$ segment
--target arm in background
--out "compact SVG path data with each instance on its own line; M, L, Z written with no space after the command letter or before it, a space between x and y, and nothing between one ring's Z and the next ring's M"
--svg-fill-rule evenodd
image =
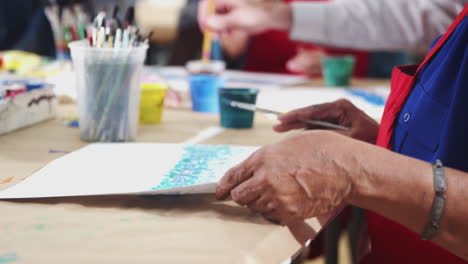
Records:
M337 0L324 2L295 2L291 4L293 16L293 21L290 33L293 40L325 44L333 46L359 49L376 50L427 49L434 38L444 33L453 20L468 2L467 0L378 0Z

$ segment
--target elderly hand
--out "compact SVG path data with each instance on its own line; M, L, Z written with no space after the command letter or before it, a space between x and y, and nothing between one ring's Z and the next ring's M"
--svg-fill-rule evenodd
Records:
M310 49L299 47L295 56L287 62L287 69L292 72L302 73L307 75L311 77L315 77L321 74L322 68L321 63L321 59L326 55L324 51L319 49Z
M353 140L329 131L307 131L289 137L278 143L262 148L242 163L227 172L217 186L216 197L220 199L225 199L230 195L233 200L241 205L245 205L254 211L262 214L266 219L286 225L315 216L323 215L331 212L347 201L353 190L353 179L349 171L350 166L355 166L354 162L344 162L344 155L353 151Z
M221 34L228 34L232 31L239 30L251 34L255 34L260 33L269 29L288 30L292 22L292 11L288 4L278 1L260 1L238 0L215 0L215 14L211 16L207 16L208 6L208 0L202 0L199 5L198 14L198 20L202 29L209 29Z
M377 122L370 117L347 100L341 99L334 102L310 106L292 111L278 117L280 124L274 126L274 130L278 132L283 132L298 128L319 129L322 127L312 127L301 121L308 119L325 121L352 128L348 131L335 131L337 132L350 137L370 143L375 144L379 126Z

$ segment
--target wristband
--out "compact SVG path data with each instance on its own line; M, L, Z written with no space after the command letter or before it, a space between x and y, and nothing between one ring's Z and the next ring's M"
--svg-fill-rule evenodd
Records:
M424 240L431 240L435 235L439 229L439 225L442 218L445 210L446 200L445 194L447 187L445 175L444 171L443 166L440 160L436 160L436 161L433 165L434 185L435 195L432 206L430 222L426 225L420 237Z

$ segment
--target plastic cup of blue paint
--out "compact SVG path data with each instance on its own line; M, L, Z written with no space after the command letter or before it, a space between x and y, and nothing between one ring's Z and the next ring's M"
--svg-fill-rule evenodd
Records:
M220 61L213 61L205 63L201 61L191 61L187 63L186 67L189 74L189 82L192 105L192 110L197 112L210 113L215 113L219 112L218 95L218 90L225 84L221 75L225 68L224 62Z
M190 88L190 92L192 104L192 110L197 112L214 113L219 112L218 103L218 90L222 85L222 80L219 76L215 75L205 74L197 74L189 76Z
M230 104L231 101L235 101L247 103L251 104L255 104L259 90L254 89L242 88L223 88L218 90L219 96L220 122L222 127L227 128L253 128L254 112L234 107L233 108Z

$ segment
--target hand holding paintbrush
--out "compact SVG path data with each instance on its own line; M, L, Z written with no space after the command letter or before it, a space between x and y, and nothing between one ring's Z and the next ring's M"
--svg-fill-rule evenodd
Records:
M310 126L302 122L303 119L308 119L321 120L331 122L337 125L343 126L349 128L346 130L336 130L340 133L350 137L370 143L375 144L379 125L376 121L344 98L333 102L315 105L291 111L278 117L281 123L275 126L274 130L278 132L285 132L294 129L307 128L309 129L318 128L318 126Z
M229 104L232 107L234 107L250 111L255 111L272 114L280 116L284 114L284 113L277 111L272 110L258 107L256 105L235 101L230 101ZM315 126L317 126L331 129L335 129L343 131L348 131L351 129L350 128L332 123L319 120L315 120L304 118L300 118L296 120L302 123Z

